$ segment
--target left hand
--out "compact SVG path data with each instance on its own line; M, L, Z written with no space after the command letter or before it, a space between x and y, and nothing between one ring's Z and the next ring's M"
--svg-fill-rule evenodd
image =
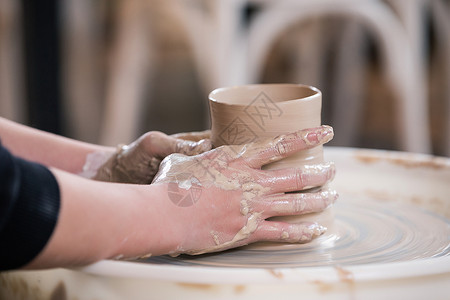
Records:
M140 184L150 184L158 170L161 160L167 156L174 153L178 153L190 156L199 154L211 150L212 146L209 139L204 139L197 141L192 141L176 138L157 131L152 131L143 135L134 142L128 145L121 146L114 152L108 154L109 158L97 168L95 175L90 178L101 181Z

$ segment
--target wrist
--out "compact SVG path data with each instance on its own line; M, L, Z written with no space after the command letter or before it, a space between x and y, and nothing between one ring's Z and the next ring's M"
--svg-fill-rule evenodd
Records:
M84 164L81 171L78 175L90 179L96 179L102 181L112 181L108 179L112 169L117 156L119 155L122 150L122 145L118 145L115 150L113 147L106 147L100 150L87 153ZM102 176L105 178L97 178L101 169L102 171Z
M168 198L166 185L152 184L150 185L123 185L131 188L130 195L133 195L128 204L128 212L123 224L127 224L124 232L117 235L114 242L116 246L114 252L109 258L124 259L145 257L166 254L176 249L180 239L176 224L176 213L171 205L174 205Z
M131 186L92 181L57 169L52 169L60 188L61 200L60 214L54 232L45 248L27 268L38 268L82 266L99 260L113 257L121 243L131 236L130 224L137 209L136 194Z

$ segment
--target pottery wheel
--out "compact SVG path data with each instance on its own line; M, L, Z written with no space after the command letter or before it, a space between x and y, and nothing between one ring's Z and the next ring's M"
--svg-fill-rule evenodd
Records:
M303 244L291 244L261 243L219 253L196 256L189 256L185 255L173 258L169 256L156 257L144 261L148 263L158 263L182 265L191 265L230 267L255 267L259 268L308 267L335 265L366 264L402 261L450 255L450 220L431 212L412 205L385 203L368 198L357 198L350 195L341 194L341 198L334 208L335 214L334 226L328 232L309 243Z
M450 256L450 204L448 183L450 179L450 164L448 159L437 159L432 157L385 151L367 151L330 148L325 152L327 160L336 161L337 174L333 184L341 196L333 207L334 221L325 234L306 244L257 243L224 252L197 256L182 255L174 258L169 256L154 257L138 262L148 264L163 264L193 266L256 268L278 268L358 265L400 262Z
M197 256L182 255L178 257L163 256L130 262L120 261L103 261L83 269L87 273L123 276L127 274L134 276L204 283L215 283L272 282L281 278L277 274L282 271L284 281L298 282L303 279L307 282L317 280L321 281L340 280L342 267L351 272L353 280L380 280L450 273L450 159L416 154L387 151L329 147L324 149L325 161L335 161L337 173L332 185L341 196L330 211L334 219L326 224L328 231L311 242L303 244L258 243L222 252Z
M324 149L325 160L336 162L337 173L332 185L341 195L334 207L318 217L320 222L328 227L328 231L308 244L259 243L219 253L197 256L184 255L174 258L167 256L153 257L139 261L104 260L82 268L29 271L6 272L2 278L18 284L19 288L13 288L11 293L24 292L35 294L39 289L61 291L60 286L65 287L68 299L90 300L95 299L180 299L180 295L185 299L224 299L237 298L271 300L282 295L283 299L393 299L448 299L450 273L450 159L400 152L329 147ZM42 297L17 297L3 296L0 283L0 299L45 299ZM335 218L326 218L327 212ZM24 289L24 283L31 288Z

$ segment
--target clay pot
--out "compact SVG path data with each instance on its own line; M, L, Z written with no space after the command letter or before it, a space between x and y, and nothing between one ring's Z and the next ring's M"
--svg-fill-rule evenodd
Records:
M272 137L308 128L316 127L321 125L321 108L322 94L318 89L310 86L298 84L257 84L220 88L211 92L209 96L212 128L211 135L213 146L244 144L263 138ZM318 146L307 150L304 150L283 160L266 165L262 169L278 169L301 166L307 164L315 164L323 162L323 146ZM333 225L334 213L331 207L323 212L297 216L271 218L274 220L292 223L309 222L317 222L329 228ZM254 247L259 247L264 244L270 245L266 243L259 243Z
M260 138L274 137L283 134L294 132L302 129L316 127L321 125L321 103L322 93L317 89L310 86L298 84L257 84L220 88L213 91L209 94L212 129L211 127L211 135L213 146L244 144L252 142ZM323 162L323 150L322 145L311 149L302 151L281 161L272 163L264 167L264 169L276 169L299 166L306 164L314 164Z

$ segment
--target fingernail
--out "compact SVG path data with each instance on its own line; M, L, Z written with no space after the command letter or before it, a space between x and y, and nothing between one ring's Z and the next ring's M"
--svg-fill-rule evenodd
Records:
M203 139L199 141L198 144L203 151L208 151L212 149L212 143L210 139Z
M334 132L332 127L327 125L323 125L320 133L319 142L322 143L326 143L330 141L333 137L334 136Z
M326 232L327 228L324 226L320 225L316 223L314 223L310 225L309 228L311 230L313 237L316 237L321 235Z
M322 199L323 199L330 203L330 205L334 203L335 203L338 198L338 192L337 194L336 190L328 189L326 190L321 192L321 195Z
M306 138L310 143L319 144L323 144L328 142L332 139L334 135L333 128L330 126L326 125L322 125L322 126L311 132L307 134Z
M329 173L327 174L329 177L328 181L333 181L335 177L336 171L335 165L334 162L329 162L327 163L328 171Z

